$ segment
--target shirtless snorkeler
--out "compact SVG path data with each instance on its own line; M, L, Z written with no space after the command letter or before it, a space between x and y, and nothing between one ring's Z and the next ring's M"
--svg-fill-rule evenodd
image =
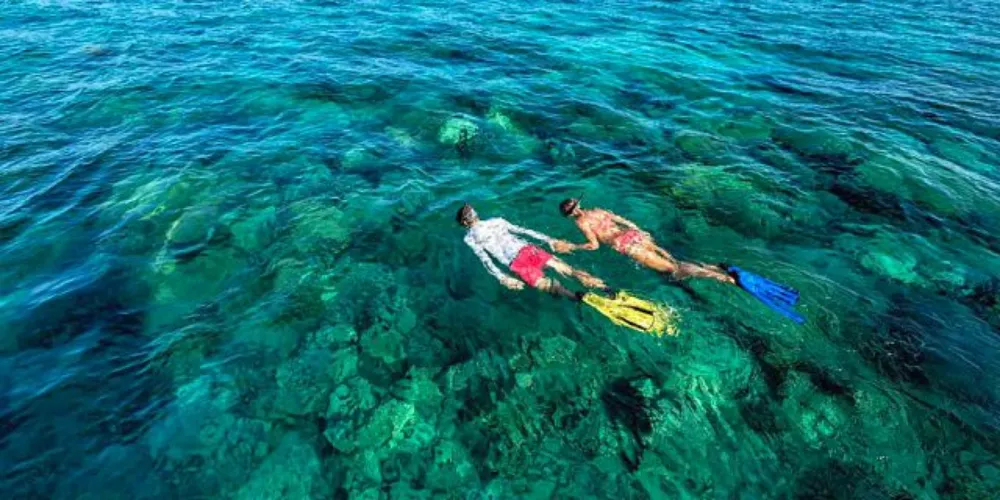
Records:
M680 280L692 277L713 279L725 283L735 284L735 280L720 267L679 261L664 249L658 246L650 234L640 229L636 224L609 211L598 209L585 210L581 208L579 199L566 199L560 205L560 210L564 216L574 218L577 226L587 239L587 243L581 244L558 245L554 248L565 253L577 250L597 250L601 243L610 246L618 252L653 270L670 275Z
M567 199L560 203L560 211L564 216L573 218L588 241L582 245L565 242L554 242L553 249L563 253L579 250L597 250L602 242L646 267L671 276L679 280L690 278L708 278L724 283L735 285L745 290L772 309L797 323L803 323L806 319L794 310L800 294L793 288L777 283L735 266L714 266L680 261L664 249L658 246L650 234L642 230L634 223L607 210L581 208L579 199Z

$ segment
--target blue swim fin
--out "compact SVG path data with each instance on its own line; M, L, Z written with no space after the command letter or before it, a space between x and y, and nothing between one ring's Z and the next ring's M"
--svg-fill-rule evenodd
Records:
M793 310L799 299L799 293L791 287L774 282L755 274L734 266L729 266L726 271L736 279L737 285L745 290L772 309L797 323L801 324L805 322L804 318Z

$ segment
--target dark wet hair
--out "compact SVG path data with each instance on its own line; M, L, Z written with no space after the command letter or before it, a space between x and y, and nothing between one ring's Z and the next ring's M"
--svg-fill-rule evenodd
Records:
M571 198L562 201L559 206L560 211L562 215L567 217L571 215L574 210L580 205L580 200L575 198Z
M456 222L459 224L464 226L475 215L475 211L471 205L466 202L458 211L456 214Z

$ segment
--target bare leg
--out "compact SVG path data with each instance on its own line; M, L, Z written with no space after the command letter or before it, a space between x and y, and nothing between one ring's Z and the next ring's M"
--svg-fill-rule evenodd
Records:
M580 295L577 294L569 290L556 280L546 277L539 280L536 284L536 288L552 295L566 298L575 302L580 301Z
M711 266L689 263L680 263L680 269L674 274L680 279L684 279L688 277L705 278L714 279L718 281L731 284L735 284L735 280L730 276L716 266Z
M588 288L593 288L604 289L608 286L600 279L583 271L573 268L560 259L553 257L548 262L546 266L551 268L563 276L571 276Z
M672 256L669 252L652 242L648 242L646 246L660 256L664 258L669 260L676 261L676 258Z
M631 247L628 251L627 255L646 267L650 268L662 273L673 274L677 272L680 267L680 263L669 254L658 247L650 243L640 243Z
M641 245L637 245L629 252L629 256L645 266L663 273L671 274L676 279L681 280L693 277L714 279L721 282L733 284L734 280L719 268L714 266L705 266L676 260L670 253L654 244L649 242Z

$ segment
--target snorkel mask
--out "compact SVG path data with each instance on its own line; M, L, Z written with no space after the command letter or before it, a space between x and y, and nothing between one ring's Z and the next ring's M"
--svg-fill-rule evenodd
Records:
M564 217L568 217L579 207L583 197L581 194L578 198L573 198L567 199L560 203L560 211Z

